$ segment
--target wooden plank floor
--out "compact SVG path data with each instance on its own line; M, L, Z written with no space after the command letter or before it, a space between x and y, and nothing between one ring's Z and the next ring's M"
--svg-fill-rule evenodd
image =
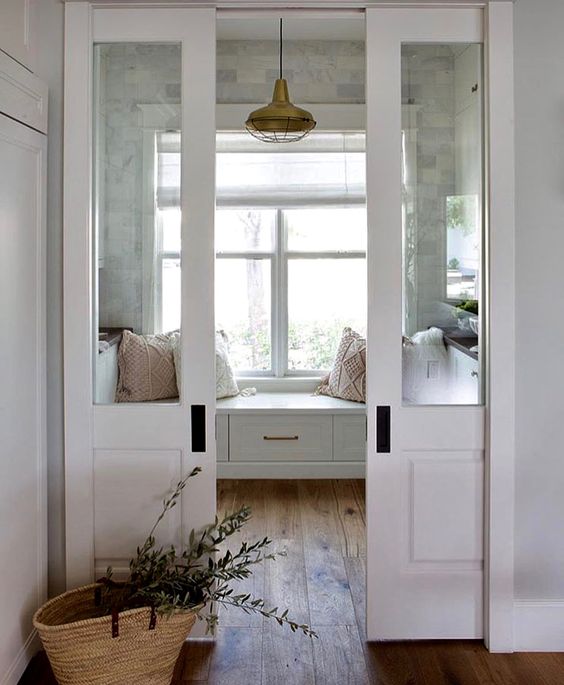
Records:
M444 641L367 644L364 639L365 511L363 482L354 480L274 481L225 480L218 483L218 503L220 511L230 510L245 503L253 507L254 518L242 535L250 539L267 535L275 541L274 548L287 550L287 556L267 565L244 585L245 589L265 598L270 604L289 609L294 617L313 626L320 638L312 640L280 628L276 623L236 612L223 612L216 641L195 641L187 643L177 664L173 685L548 685L562 685L564 681L564 654L490 655L479 642ZM40 655L31 666L21 685L56 685L44 656Z

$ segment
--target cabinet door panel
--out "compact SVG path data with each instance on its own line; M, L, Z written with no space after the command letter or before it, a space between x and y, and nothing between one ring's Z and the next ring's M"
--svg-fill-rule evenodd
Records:
M33 48L34 30L34 24L33 20L35 15L34 4L31 0L2 0L2 19L0 23L0 43L3 51L33 71L35 66L35 56Z
M365 461L366 455L366 416L347 416L335 415L333 419L333 461Z
M0 629L0 682L17 682L29 656L25 647L32 631L32 614L45 599L47 572L46 554L47 534L46 528L45 413L44 265L45 177L46 137L0 114L0 221L2 240L0 255L0 373L4 391L0 400L0 555L0 573L4 581L0 593L3 620Z
M0 51L0 111L14 119L34 128L43 133L47 133L48 90L46 85L38 78L21 65Z

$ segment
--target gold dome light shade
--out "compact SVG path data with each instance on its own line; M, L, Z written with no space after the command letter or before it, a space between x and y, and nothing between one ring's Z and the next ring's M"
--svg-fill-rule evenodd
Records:
M256 138L264 142L280 143L297 141L304 137L317 125L311 113L294 105L290 102L287 82L284 78L278 78L275 83L272 102L266 106L251 112L245 124L247 131Z
M275 82L273 95L271 103L254 111L249 115L245 124L247 131L256 138L264 142L277 143L294 142L303 138L317 125L311 113L292 104L289 98L287 81L283 77L283 68L282 59L283 55L282 18L279 19L279 77Z

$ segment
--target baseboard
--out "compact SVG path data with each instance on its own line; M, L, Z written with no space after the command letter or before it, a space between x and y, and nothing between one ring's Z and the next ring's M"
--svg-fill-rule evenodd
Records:
M515 651L522 652L532 651L541 652L564 652L564 600L515 600L514 605L514 631Z
M275 462L271 463L259 462L247 463L225 462L217 462L217 478L222 479L331 479L348 478L360 479L365 478L366 470L366 462L303 462L299 463L291 462Z
M37 632L33 630L20 650L14 661L2 678L0 685L17 685L24 672L35 653L39 650L40 646L39 639Z

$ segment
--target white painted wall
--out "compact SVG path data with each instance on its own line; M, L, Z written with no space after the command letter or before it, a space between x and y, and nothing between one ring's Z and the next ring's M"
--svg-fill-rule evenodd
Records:
M62 155L63 132L62 125L63 87L63 23L64 5L61 0L42 0L36 3L37 19L37 75L49 85L48 171L47 194L47 422L48 500L49 524L48 533L49 555L49 592L51 596L65 590L64 549L64 489L62 355Z
M564 25L564 3L560 0L517 0L515 6L516 176L516 444L515 595L520 600L547 600L564 599L564 451L562 443L562 427L564 387L564 289L562 281L562 261L564 257L564 86L562 78L564 67L564 46L561 29ZM559 634L562 643L562 619Z

